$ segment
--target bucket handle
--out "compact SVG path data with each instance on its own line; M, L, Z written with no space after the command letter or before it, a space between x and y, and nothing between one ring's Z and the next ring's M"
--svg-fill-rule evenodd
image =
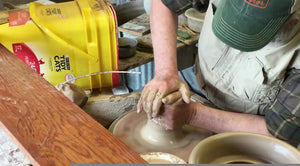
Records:
M47 35L52 36L53 39L59 42L64 45L67 45L77 52L78 52L85 55L86 56L93 58L93 60L97 61L99 60L95 57L85 52L73 45L69 43L63 39L58 36L53 32L41 24L38 18L34 13L36 13L36 6L43 6L42 4L35 2L33 2L29 4L29 8L30 16L35 24L47 34Z

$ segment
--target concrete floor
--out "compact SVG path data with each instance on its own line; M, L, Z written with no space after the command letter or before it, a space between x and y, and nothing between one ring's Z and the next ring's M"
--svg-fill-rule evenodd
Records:
M3 166L27 166L31 165L28 159L25 155L12 140L0 126L0 165Z

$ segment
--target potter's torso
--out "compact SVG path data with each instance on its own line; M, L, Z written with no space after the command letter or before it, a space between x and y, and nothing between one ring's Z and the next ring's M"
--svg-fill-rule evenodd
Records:
M231 111L252 113L253 114L262 114L262 111L269 103L273 101L280 88L279 87L283 80L287 69L294 68L300 68L299 48L300 32L300 24L298 20L298 13L294 14L290 25L286 27L285 31L278 34L273 41L263 48L257 51L251 52L243 52L232 48L222 42L213 34L211 26L213 17L212 6L210 5L207 11L199 42L198 58L196 62L196 71L197 80L201 90L204 92L208 99L218 107L225 110Z

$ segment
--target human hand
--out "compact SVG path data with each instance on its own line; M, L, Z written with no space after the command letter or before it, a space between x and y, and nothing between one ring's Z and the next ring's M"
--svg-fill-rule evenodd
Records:
M146 112L149 119L156 117L159 113L159 111L163 103L169 105L173 104L182 100L186 103L190 103L190 92L187 86L180 78L177 74L159 73L161 74L156 74L155 76L144 88L137 106L137 111L138 113L144 110Z
M181 128L184 124L186 124L190 116L190 111L188 108L186 103L182 102L180 103L179 103L171 105L165 105L163 106L163 110L160 115L152 119L153 122L163 127L167 130L173 130Z

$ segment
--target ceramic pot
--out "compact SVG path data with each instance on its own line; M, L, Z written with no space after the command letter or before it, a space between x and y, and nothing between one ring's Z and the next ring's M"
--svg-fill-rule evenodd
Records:
M166 130L165 128L158 125L151 120L147 120L147 122L145 126L143 126L140 132L143 139L147 142L155 146L164 146L172 148L175 148L182 147L188 144L189 142L188 140L184 140L185 134L184 136L183 130L179 129L175 130Z
M297 149L290 145L278 139L258 134L238 132L229 132L215 135L207 138L201 141L192 151L189 158L189 163L192 164L276 164L281 164L300 163L300 153Z

